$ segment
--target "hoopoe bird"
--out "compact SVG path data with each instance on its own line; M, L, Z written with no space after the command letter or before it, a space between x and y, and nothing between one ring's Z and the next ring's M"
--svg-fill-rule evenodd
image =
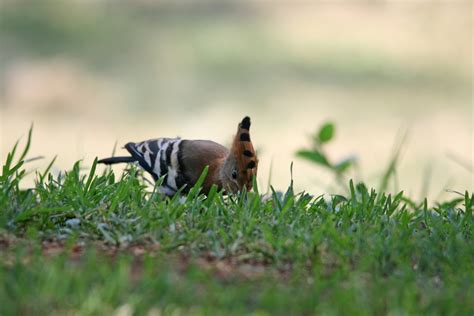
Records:
M207 195L212 185L216 185L219 190L223 190L228 193L236 193L245 187L251 191L253 178L257 173L258 159L250 138L249 132L251 123L250 119L247 115L238 125L237 132L230 149L210 140L187 140L179 138L164 138L152 139L136 143L132 142L127 143L124 147L131 156L112 157L99 160L98 162L108 165L119 163L137 163L157 181L162 177L164 178L159 190L167 196L173 196L181 189L181 193L187 193L195 184L206 166L208 166L208 173L202 187L202 192Z

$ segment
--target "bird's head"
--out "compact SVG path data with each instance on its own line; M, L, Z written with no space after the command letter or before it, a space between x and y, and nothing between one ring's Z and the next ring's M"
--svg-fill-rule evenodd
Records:
M224 163L221 173L223 188L234 193L242 190L244 186L245 186L249 192L252 188L253 176L257 176L258 159L250 138L249 132L251 123L249 118L247 115L238 125L237 133L234 138L230 152Z

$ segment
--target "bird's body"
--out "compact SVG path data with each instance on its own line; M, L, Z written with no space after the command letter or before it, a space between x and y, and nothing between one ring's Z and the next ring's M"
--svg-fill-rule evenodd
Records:
M256 175L258 160L249 137L250 119L246 116L238 126L238 130L230 150L215 142L207 140L185 140L178 138L161 138L148 140L136 143L130 142L125 145L125 149L129 152L131 156L106 158L99 161L100 163L109 164L128 162L136 162L157 181L160 177L164 177L160 190L169 197L180 191L186 193L197 181L205 167L209 167L208 174L203 185L203 192L207 193L213 184L219 188L232 192L238 191L245 186L251 190L252 175Z

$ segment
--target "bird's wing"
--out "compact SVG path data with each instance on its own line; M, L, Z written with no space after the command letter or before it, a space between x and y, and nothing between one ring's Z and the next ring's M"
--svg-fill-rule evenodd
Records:
M135 143L131 142L126 144L125 147L129 152L138 162L141 167L152 175L155 181L161 177L166 176L162 185L169 185L173 190L177 190L177 186L174 180L179 169L178 154L182 140L178 138L158 138Z

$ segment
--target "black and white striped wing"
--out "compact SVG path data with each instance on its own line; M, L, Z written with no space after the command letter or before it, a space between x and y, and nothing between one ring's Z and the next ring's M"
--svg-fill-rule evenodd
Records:
M125 147L129 152L138 162L142 168L151 174L156 182L160 177L165 176L162 186L162 192L168 195L172 195L177 192L179 188L186 184L185 178L181 171L180 153L180 147L182 140L178 138L159 138L136 143L131 142L126 144Z

